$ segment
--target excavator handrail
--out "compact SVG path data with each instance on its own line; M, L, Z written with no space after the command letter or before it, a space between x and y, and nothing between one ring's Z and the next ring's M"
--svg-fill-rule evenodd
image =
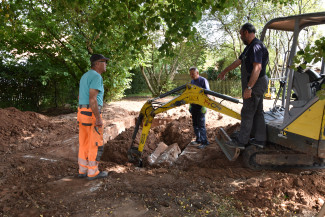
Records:
M229 96L216 92L202 88L203 89L205 94L211 95L222 99L236 103L240 103L241 102L237 99L230 96ZM178 87L172 90L162 94L155 98L149 101L155 101L155 100L163 98L186 88L186 85L191 84L189 83Z
M238 104L239 103L241 102L238 99L225 95L215 92L210 90L204 89L204 93L210 95L230 101Z
M167 92L160 95L156 98L155 98L151 101L157 100L155 99L160 99L170 95L179 91L186 88L186 84L183 85L178 87L172 90Z

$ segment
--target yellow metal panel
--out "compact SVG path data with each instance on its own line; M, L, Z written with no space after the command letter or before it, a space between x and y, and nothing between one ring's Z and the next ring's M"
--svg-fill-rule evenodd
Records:
M323 121L324 115L324 102L323 100L319 100L308 109L294 121L286 128L284 129L288 132L294 133L300 135L317 140L319 140L320 136L320 132L322 128L323 129L324 125Z
M143 121L144 125L143 127L141 136L140 141L138 148L138 149L141 153L143 151L146 140L149 133L149 131L151 127L152 122L152 118L149 117L150 121L151 122L145 123L148 119L145 118Z
M321 90L317 91L316 94L319 98L319 102L320 101L324 103L324 108L325 106L325 85L323 84L322 83ZM320 140L325 140L325 134L324 136L325 130L325 107L324 109L322 119L322 126L320 134ZM321 150L321 145L325 143L320 143L319 146L319 150ZM322 156L324 156L323 154Z
M325 140L325 134L324 136L325 130L325 108L324 110L322 120L322 124L320 136L320 140Z

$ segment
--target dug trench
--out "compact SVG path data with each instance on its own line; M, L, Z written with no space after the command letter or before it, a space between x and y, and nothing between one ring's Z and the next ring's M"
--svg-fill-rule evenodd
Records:
M315 216L325 201L325 170L253 171L244 167L240 158L232 163L228 160L215 142L219 127L224 127L229 133L239 126L238 121L213 111L207 111L207 132L210 144L207 148L201 150L189 144L194 138L190 115L185 107L180 107L157 116L156 121L157 125L151 128L143 153L144 167L138 167L128 162L127 153L131 143L135 120L141 107L146 99L128 99L106 105L103 114L105 122L105 147L99 169L109 171L108 178L91 181L77 178L78 168L77 162L78 140L78 130L76 122L76 113L54 116L47 116L32 112L23 112L13 108L0 109L0 216ZM163 143L169 147L178 147L180 152L174 162L164 161L158 164L150 164L150 157L155 151L158 145ZM139 141L141 130L137 134L136 142Z

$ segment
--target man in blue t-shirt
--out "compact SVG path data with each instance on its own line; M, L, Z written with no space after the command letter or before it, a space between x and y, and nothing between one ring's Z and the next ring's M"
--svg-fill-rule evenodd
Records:
M91 69L83 75L80 81L78 114L77 119L79 123L79 151L78 155L79 173L78 178L87 178L90 180L107 177L107 172L105 171L100 172L98 168L99 161L104 149L103 142L103 123L101 115L101 109L103 105L103 99L104 93L103 80L101 74L106 71L106 67L108 58L107 58L100 54L94 54L90 57Z
M192 114L192 118L193 126L196 137L196 141L192 142L192 144L201 144L197 147L200 149L206 148L205 147L210 144L209 143L206 135L205 120L206 108L200 105L194 104L190 104L190 113ZM209 84L206 78L199 76L199 72L197 68L192 66L189 70L191 78L192 78L191 83L202 88L209 90Z
M266 90L267 89L268 79L266 75L266 68L269 58L269 54L267 49L262 42L255 37L256 29L251 23L245 23L240 30L241 39L246 46L246 47L240 57L222 71L218 76L219 79L224 79L225 75L230 71L241 65L241 80L242 86L243 106L241 112L241 124L239 133L235 136L231 136L233 141L228 143L228 145L242 149L249 143L257 146L263 148L266 142L266 127L263 109L263 97ZM252 134L253 138L249 139Z

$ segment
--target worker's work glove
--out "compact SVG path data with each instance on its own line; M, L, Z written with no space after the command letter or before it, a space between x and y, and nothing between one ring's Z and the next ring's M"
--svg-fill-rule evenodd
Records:
M207 112L207 108L203 106L201 108L201 113L205 114Z

